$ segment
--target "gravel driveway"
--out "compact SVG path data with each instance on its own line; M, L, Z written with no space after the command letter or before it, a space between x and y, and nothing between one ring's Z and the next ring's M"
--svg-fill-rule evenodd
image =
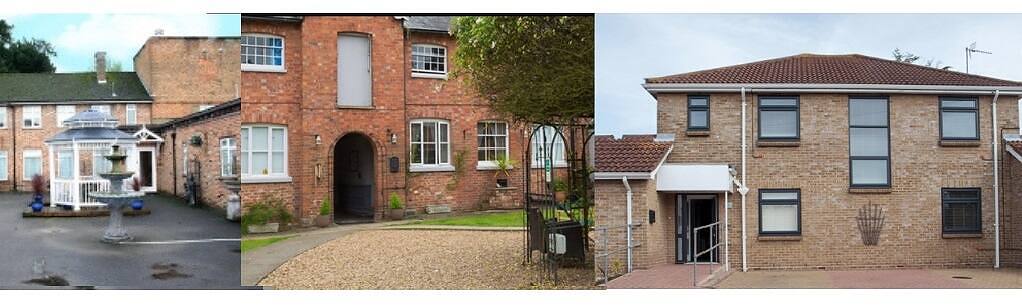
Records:
M572 289L595 289L593 268L561 268L560 282L556 287L549 283L539 283L541 276L539 267L534 265L522 266L522 233L515 231L408 230L369 230L348 235L316 247L286 262L261 281L259 285L282 289L547 289L551 288Z

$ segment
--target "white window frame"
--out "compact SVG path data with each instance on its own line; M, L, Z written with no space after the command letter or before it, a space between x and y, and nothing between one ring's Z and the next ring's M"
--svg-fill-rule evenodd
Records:
M503 150L503 157L510 158L509 143L509 132L510 128L506 121L494 121L481 121L477 123L477 156L477 169L497 169L496 157L492 160L487 160L479 159L478 156L480 151L489 150ZM504 129L503 134L498 133L490 134L483 134L479 132L478 127L481 124L504 124ZM479 138L502 138L504 139L504 146L481 146L484 144L478 144Z
M99 104L97 105L91 105L90 108L91 110L95 110L99 111L104 112L109 115L112 115L110 105L106 104Z
M282 36L258 33L242 33L241 54L239 57L246 54L243 53L246 48L265 48L268 50L277 49L277 46L258 45L245 43L245 37L262 38L279 39L281 43L279 47L281 55L280 54L281 63L280 65L268 64L251 64L245 63L242 59L241 70L243 71L266 72L286 72L286 49L286 39ZM249 55L251 56L267 56L265 55L259 55L258 52Z
M22 107L22 129L42 129L42 106L38 105L31 105ZM31 120L33 124L29 125L26 125L25 122ZM29 117L30 115L34 115L34 117Z
M221 173L221 177L227 177L234 176L234 161L235 163L234 155L237 145L233 137L225 137L220 139L220 164Z
M126 104L125 107L125 124L128 125L136 125L137 123L137 106L134 104Z
M260 183L291 182L292 178L288 174L289 163L288 162L288 131L287 127L282 125L262 124L242 125L239 146L242 159L240 176L242 183ZM255 128L267 128L267 151L261 151L267 153L267 175L260 172L253 172L251 169L252 165L251 161L253 151L246 146L250 146L253 135L250 131ZM281 173L273 173L273 153L282 153L284 164ZM279 149L273 147L272 139L274 130L281 130L283 138L283 148Z
M28 174L27 161L30 158L35 158L39 159L39 172L37 174L42 175L44 174L43 165L42 150L29 149L31 150L24 150L22 155L23 161L22 168L24 181L30 181L35 174L30 174Z
M76 107L75 105L56 105L56 122L57 120L56 127L64 127L64 121L74 116L75 115ZM70 111L67 110L70 109Z
M555 146L552 162L554 168L562 168L567 167L566 156L566 148L564 140L561 135L556 133L556 127L550 126L541 126L541 130L537 129L540 125L534 125L532 130L536 132L532 136L530 147L530 163L532 168L545 168L541 159L541 153L546 153L545 149L546 143L543 140L543 130L549 130L547 134L548 138L552 134L555 139L553 141L553 146ZM556 150L559 145L560 151Z
M9 126L7 124L8 112L8 107L4 106L3 106L1 107L0 108L0 129L5 129Z
M447 79L449 67L447 59L448 53L446 47L441 45L421 43L412 44L411 51L411 56L410 63L412 72L411 76L419 78L432 78ZM421 51L416 51L416 47L423 48L429 48L426 50L438 49L443 51L442 61L438 63L443 65L443 70L434 70L422 68L415 68L416 61L415 60L416 56L427 57L438 57L431 53L425 53Z
M409 122L409 156L410 172L452 171L456 170L451 163L452 158L450 133L451 127L449 121L440 119L416 119ZM419 152L424 152L426 146L434 146L436 155L435 159L436 163L428 164L422 161L414 162L411 151L413 147L419 147ZM434 141L430 142L425 142L421 136L419 138L420 141L414 141L416 137L412 135L413 131L412 127L416 125L420 125L420 135L423 130L422 127L428 123L436 123ZM446 135L441 134L440 126L446 126L445 130ZM444 147L446 149L447 157L442 155ZM446 142L442 140L446 138Z
M0 160L2 160L2 163L0 163L0 167L2 167L2 173L0 173L0 181L5 181L9 180L9 175L8 173L9 169L9 165L8 160L9 162L7 151L0 151Z
M73 179L75 170L73 166L73 161L74 157L73 152L70 148L66 150L59 150L54 152L56 155L55 165L52 167L56 167L54 172L57 179ZM64 162L67 162L71 165L70 172L67 176L62 176L62 170L65 165ZM66 157L66 161L64 161Z

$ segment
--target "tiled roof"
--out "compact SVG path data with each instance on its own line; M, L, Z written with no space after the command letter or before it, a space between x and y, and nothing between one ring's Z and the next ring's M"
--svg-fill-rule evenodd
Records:
M796 55L731 66L660 77L647 78L646 83L741 84L865 84L910 85L979 86L1022 86L1022 82L1010 81L911 64L856 54L837 55L801 54Z
M93 101L148 101L152 100L135 72L107 72L107 82L103 84L98 83L94 71L85 73L0 73L0 102L70 102Z
M626 135L619 139L609 135L596 136L595 143L595 171L600 172L649 172L655 170L671 148L673 142L656 140L655 135Z

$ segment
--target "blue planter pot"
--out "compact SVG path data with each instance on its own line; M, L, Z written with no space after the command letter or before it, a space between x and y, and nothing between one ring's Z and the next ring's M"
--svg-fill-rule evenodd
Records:
M141 199L137 199L132 201L131 206L133 210L141 210L143 207L143 202Z
M41 212L44 206L42 202L40 201L36 201L31 204L32 211L35 212Z
M42 203L43 201L43 195L39 194L35 194L33 197L33 203Z

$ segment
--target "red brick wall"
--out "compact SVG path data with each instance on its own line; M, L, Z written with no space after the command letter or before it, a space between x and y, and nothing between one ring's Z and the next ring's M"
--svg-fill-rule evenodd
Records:
M154 122L158 123L190 114L198 111L201 105L213 105L237 98L239 94L240 45L238 38L218 37L183 37L155 36L149 38L134 58L134 68L156 104L160 105L153 114Z
M157 187L160 192L176 195L183 198L187 197L184 159L187 151L188 161L199 161L201 171L199 184L200 200L204 205L222 209L226 208L229 193L221 181L220 139L228 137L234 138L236 143L239 135L240 113L233 113L166 129L160 132L160 136L166 141L160 147L157 165ZM189 141L193 135L200 135L204 143L198 146L191 145Z

